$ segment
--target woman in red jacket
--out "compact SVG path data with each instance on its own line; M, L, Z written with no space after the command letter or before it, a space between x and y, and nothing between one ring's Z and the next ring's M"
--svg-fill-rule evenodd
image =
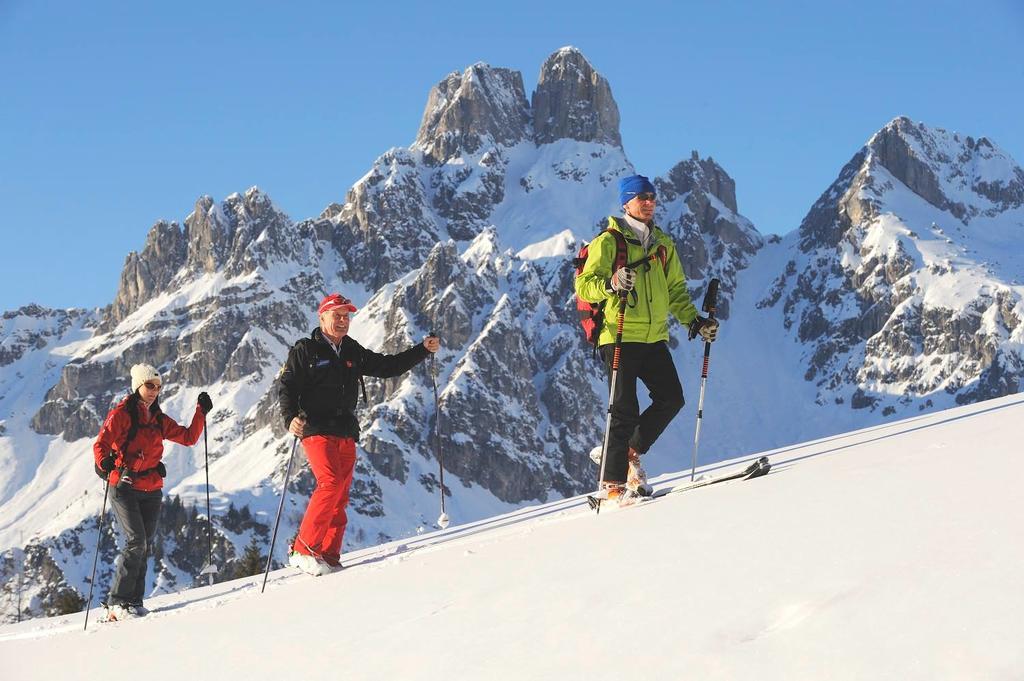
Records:
M162 385L159 372L148 364L136 364L131 369L132 394L119 403L108 415L93 446L96 472L111 485L112 507L126 536L125 542L106 603L106 619L119 620L144 614L143 601L146 580L149 546L154 535L160 511L163 481L166 471L162 462L164 439L190 447L196 443L205 426L205 416L213 406L206 392L201 393L190 425L187 429L162 413L158 400Z

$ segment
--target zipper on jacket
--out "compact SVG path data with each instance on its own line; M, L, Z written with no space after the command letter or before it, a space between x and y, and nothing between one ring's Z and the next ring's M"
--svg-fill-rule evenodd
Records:
M646 269L645 267L646 283L646 288L648 311L648 334L647 339L650 343L653 327L653 323L652 302L653 304L651 273L652 266L650 260L648 259ZM650 252L644 253L649 259L650 256Z

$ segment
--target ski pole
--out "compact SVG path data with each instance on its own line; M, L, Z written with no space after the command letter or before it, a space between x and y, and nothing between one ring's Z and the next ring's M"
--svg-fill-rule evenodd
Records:
M83 631L87 630L89 616L93 595L93 591L98 558L98 554L101 544L103 529L103 522L105 515L105 507L110 485L105 477L104 479L104 488L105 488L103 500L101 507L101 513L98 520L98 533L90 582L90 586L88 599L85 616L85 621Z
M17 589L18 593L17 608L17 622L20 623L22 610L21 611L23 582L23 575L25 567L25 563L24 556L26 555L24 551L25 546L24 537L24 532L20 531L20 544L23 554L23 559L18 574L18 582Z
M602 447L601 462L598 479L598 489L600 493L605 473L608 447L610 440L610 432L612 416L612 409L616 385L621 352L625 310L627 305L628 293L624 292L620 294L617 316L617 329L612 362L609 393L604 442ZM596 513L600 514L600 498L597 499Z
M431 353L431 363L429 372L431 376L435 405L435 417L434 428L435 454L437 458L439 467L440 497L440 505L441 513L437 521L437 525L443 530L449 526L450 520L445 510L444 479L444 474L443 457L440 440L439 402L436 378L437 376L437 366L435 360L435 353ZM433 336L436 334L432 331L428 335Z
M207 574L209 585L213 585L214 581L214 576L219 571L213 562L212 539L212 519L210 498L209 475L208 448L208 442L207 427L204 426L204 451L205 461L206 483L207 518L208 524L208 561L201 571L200 576Z
M705 341L703 363L700 392L699 396L691 473L691 481L694 480L698 451L699 439L703 415L703 407L708 371L711 345L710 341ZM709 319L714 319L716 310L719 279L713 278L709 284L702 303L702 310L707 313Z
M279 525L287 492L287 486L289 478L296 447L299 441L298 435L294 437L293 445L286 469L279 507L270 545L263 583L261 589L261 594L264 592L272 561L273 552Z

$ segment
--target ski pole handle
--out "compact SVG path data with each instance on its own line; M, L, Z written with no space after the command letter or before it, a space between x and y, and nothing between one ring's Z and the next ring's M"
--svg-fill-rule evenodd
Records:
M702 311L708 313L709 318L714 318L717 306L718 291L720 282L718 278L713 278L709 283L708 288L705 294L702 305Z

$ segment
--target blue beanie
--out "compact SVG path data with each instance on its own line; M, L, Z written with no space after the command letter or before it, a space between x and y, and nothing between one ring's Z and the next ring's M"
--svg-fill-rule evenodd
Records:
M624 205L634 198L638 194L647 192L656 194L656 190L654 186L647 177L640 175L632 175L619 179L620 204Z

